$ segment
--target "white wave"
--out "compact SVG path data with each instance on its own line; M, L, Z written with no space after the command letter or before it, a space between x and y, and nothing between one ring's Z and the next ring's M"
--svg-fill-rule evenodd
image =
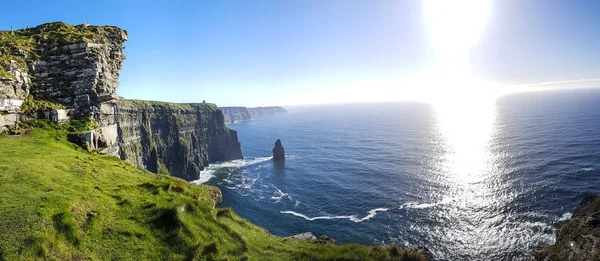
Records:
M534 211L530 211L530 212L519 213L514 216L517 216L519 218L531 218L540 219L552 218L553 216L546 214Z
M550 231L554 230L554 226L545 222L539 222L519 221L514 221L512 222L506 222L506 224L511 226L523 228L521 229L540 229Z
M568 212L564 213L560 218L559 216L558 221L564 221L570 219L572 215L572 213Z
M581 170L586 171L591 171L594 169L590 167L584 167L586 168L582 168Z
M201 184L206 182L210 180L214 175L215 171L225 168L237 168L237 169L270 160L273 157L259 157L257 158L250 158L223 162L219 162L211 164L199 173L199 179L189 182L196 184Z
M400 206L399 209L409 208L412 209L422 209L429 208L434 206L448 204L450 203L455 199L447 197L438 202L430 203L424 203L412 202L408 202Z
M274 202L280 202L282 198L287 197L291 202L293 199L289 194L282 191L278 188L275 186L273 185L271 186L277 190L273 193L277 195L270 198L276 201Z
M201 171L199 175L199 179L192 181L190 181L190 183L197 184L202 184L208 182L210 179L214 177L213 172L214 171L203 171L205 170Z
M347 219L356 223L359 223L370 219L375 216L378 212L384 212L390 210L387 208L377 208L368 211L368 215L362 218L359 218L355 215L347 215L333 216L329 215L325 216L309 217L303 214L292 211L280 211L280 213L286 214L290 214L299 217L301 217L307 220L311 221L325 219L323 220L338 219Z

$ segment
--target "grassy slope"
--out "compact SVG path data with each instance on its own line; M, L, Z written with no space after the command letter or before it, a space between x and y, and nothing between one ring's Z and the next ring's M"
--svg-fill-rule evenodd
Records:
M20 136L0 136L0 260L36 260L40 259L77 260L91 259L96 260L188 260L192 259L209 260L317 260L363 260L404 259L417 260L421 257L413 252L398 252L395 247L385 247L350 245L318 245L277 237L237 216L228 209L214 209L211 194L218 193L215 187L193 185L169 176L152 174L134 167L114 157L85 151L66 141L66 130L34 129Z

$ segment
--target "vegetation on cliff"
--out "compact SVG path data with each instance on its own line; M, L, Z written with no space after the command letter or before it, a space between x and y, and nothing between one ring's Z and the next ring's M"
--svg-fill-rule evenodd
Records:
M41 259L66 260L240 260L381 260L389 259L406 260L418 260L423 258L419 253L400 251L395 247L348 245L321 245L277 237L237 216L229 209L214 208L215 202L220 199L220 191L214 187L189 184L183 180L165 175L157 175L134 167L118 158L86 151L68 142L66 137L69 129L85 129L84 124L61 126L41 121L29 125L37 127L17 135L0 137L0 195L0 260L37 260Z
M32 95L28 95L23 102L20 107L22 113L27 114L28 114L40 111L44 111L60 109L66 109L67 107L61 104L45 100L34 99Z
M44 48L50 49L56 47L74 43L95 42L103 43L108 42L107 35L113 30L118 30L118 27L108 26L90 26L85 24L74 26L61 22L54 22L44 24L31 28L7 31L0 32L0 79L5 78L11 78L15 77L5 71L5 67L15 62L19 67L23 68L27 67L27 60L38 60L40 45L44 44Z
M532 254L532 260L536 261L587 260L593 260L600 261L600 195L587 195L581 201L574 211L570 219L559 222L556 234L556 241L554 245L542 245L535 248Z
M194 111L197 106L205 106L210 110L215 111L219 108L213 103L175 103L158 101L138 100L132 99L128 99L130 100L125 100L125 105L131 107L142 109L161 109L166 111L171 110Z

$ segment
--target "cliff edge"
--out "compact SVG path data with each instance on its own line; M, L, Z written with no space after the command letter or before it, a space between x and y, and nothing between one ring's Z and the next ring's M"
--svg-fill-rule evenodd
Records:
M570 220L559 222L556 234L556 243L553 245L543 245L536 247L533 251L531 259L536 261L545 260L543 261L558 260L600 260L600 195L589 195L584 197L574 211Z
M225 123L236 123L244 121L247 121L260 116L281 113L287 113L287 110L282 107L278 106L272 106L268 107L256 107L252 108L242 107L220 107L225 117Z
M226 127L223 113L212 103L186 104L125 100L116 94L121 66L125 57L123 43L129 39L126 31L114 26L91 26L86 24L73 26L60 22L56 22L20 30L0 32L0 131L18 128L21 121L32 119L50 119L61 124L71 119L91 118L96 125L96 129L82 133L80 138L74 138L87 147L114 155L136 166L145 168L155 173L167 173L188 180L198 179L200 171L211 162L241 159L242 155L236 132Z

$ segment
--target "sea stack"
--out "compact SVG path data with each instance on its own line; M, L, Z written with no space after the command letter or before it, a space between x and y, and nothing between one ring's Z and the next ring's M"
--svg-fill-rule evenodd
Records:
M273 160L276 161L284 160L285 158L285 152L280 139L279 139L275 142L275 146L272 151L273 153Z

